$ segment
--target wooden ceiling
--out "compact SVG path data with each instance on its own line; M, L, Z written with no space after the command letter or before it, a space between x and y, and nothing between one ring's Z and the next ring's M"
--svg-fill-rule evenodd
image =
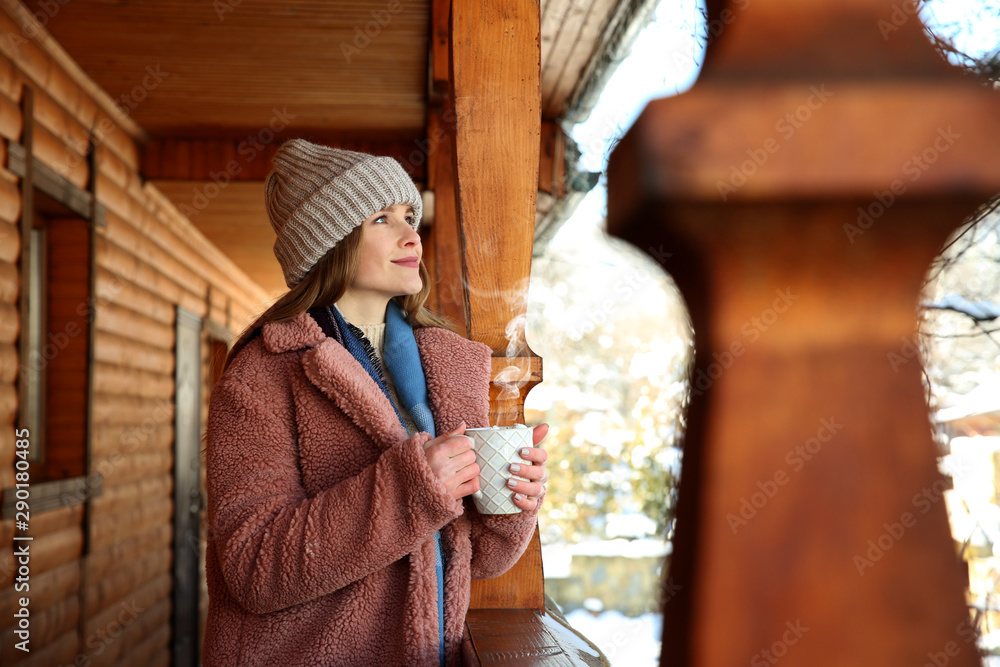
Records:
M296 135L332 144L363 142L400 146L422 139L426 132L432 0L346 0L342 1L220 0L193 2L186 0L74 0L65 4L27 0L25 6L44 20L45 27L75 62L143 129L151 151L175 140L197 139L242 141L280 124L273 145ZM621 20L620 0L541 0L541 86L543 118L559 119L565 112L612 19ZM265 288L276 293L284 288L269 243L255 250L231 230L253 230L249 237L274 239L263 210L262 164L249 169L255 187L228 188L191 220L224 252L243 247L232 259ZM191 203L198 185L185 180L169 182L154 174L152 180L178 205Z
M45 26L91 78L115 99L130 102L130 116L153 137L184 136L239 136L269 125L276 106L294 116L294 126L301 131L336 129L349 132L419 132L423 129L427 61L429 0L331 2L322 0L287 2L260 0L215 0L206 3L187 0L144 0L140 2L75 0L59 7ZM162 81L149 87L148 68L163 73ZM45 2L26 2L34 12L44 12Z

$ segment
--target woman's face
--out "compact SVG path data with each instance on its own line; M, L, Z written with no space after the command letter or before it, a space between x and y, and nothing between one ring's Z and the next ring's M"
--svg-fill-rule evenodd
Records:
M369 296L387 300L394 297L419 293L423 286L418 267L423 251L419 235L411 226L414 215L411 207L407 205L395 205L372 215L364 221L359 264L350 289L363 298Z

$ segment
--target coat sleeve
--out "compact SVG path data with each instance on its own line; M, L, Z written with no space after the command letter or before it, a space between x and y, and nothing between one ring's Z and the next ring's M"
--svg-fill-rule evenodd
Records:
M472 524L471 534L472 550L471 573L472 579L486 579L500 576L508 570L520 559L535 531L538 510L544 498L544 493L533 511L509 515L484 515L477 510L471 498L465 498L466 513Z
M266 404L259 394L238 379L222 380L213 392L208 420L207 464L209 492L209 522L225 584L239 604L252 613L268 613L322 597L385 567L411 553L464 510L433 474L422 451L430 435L422 432L385 450L373 465L311 498L307 496L300 479L295 425L289 408Z

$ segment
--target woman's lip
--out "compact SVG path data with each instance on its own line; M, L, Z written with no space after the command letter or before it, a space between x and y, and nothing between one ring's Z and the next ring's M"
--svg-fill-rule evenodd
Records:
M418 267L419 263L419 259L413 258L412 259L400 260L392 262L402 266L413 268Z

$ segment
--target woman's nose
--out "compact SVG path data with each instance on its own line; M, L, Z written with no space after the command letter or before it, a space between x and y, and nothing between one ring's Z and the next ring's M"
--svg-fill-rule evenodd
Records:
M403 244L406 245L420 244L420 237L417 231L408 225L406 225L406 229L404 232L402 239Z

